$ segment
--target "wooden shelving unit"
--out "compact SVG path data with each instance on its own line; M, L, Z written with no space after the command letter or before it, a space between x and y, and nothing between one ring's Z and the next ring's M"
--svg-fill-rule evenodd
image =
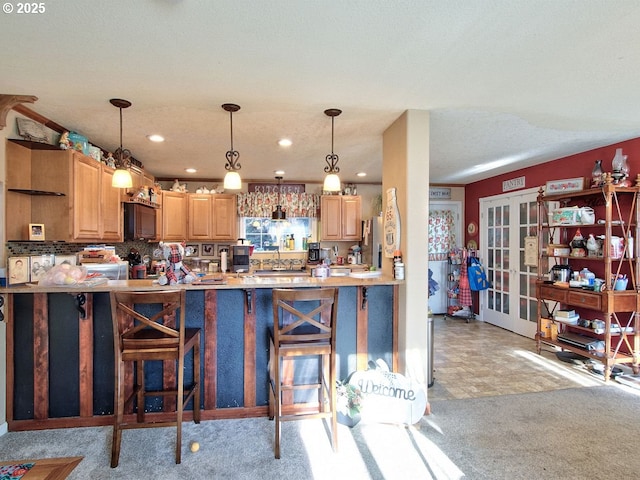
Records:
M603 362L605 380L609 380L613 367L617 364L630 364L636 374L639 370L640 354L639 316L640 308L640 265L637 242L632 252L613 256L610 247L613 236L640 238L640 174L632 187L621 187L614 184L610 175L606 175L605 184L601 187L553 195L545 195L544 190L540 189L538 199L538 275L536 286L538 326L536 336L537 350L540 354L543 343ZM577 229L597 236L603 236L603 246L601 255L581 257L566 255L558 256L548 255L547 245L572 239ZM566 284L553 283L545 277L554 264L569 264L572 271L579 271L586 266L604 280L603 291L595 291L586 287L570 287ZM592 207L600 220L591 225L577 224L554 226L550 221L554 205L585 207ZM558 309L574 309L584 321L602 320L605 327L598 329L568 324L554 318ZM560 338L567 333L579 335L586 340L593 339L596 343L590 349L567 343ZM629 280L626 290L619 291L612 288L612 278L626 274ZM550 322L557 327L558 337L551 336L545 326Z

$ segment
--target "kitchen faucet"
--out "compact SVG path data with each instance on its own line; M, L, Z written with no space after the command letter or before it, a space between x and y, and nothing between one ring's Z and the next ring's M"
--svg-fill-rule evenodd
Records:
M279 247L276 247L277 258L277 262L275 267L273 268L276 269L280 268L281 264L281 260L280 251Z

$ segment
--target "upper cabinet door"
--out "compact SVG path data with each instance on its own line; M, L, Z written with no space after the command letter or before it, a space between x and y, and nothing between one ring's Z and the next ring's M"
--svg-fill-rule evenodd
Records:
M74 167L73 228L73 238L93 240L101 238L101 217L100 213L101 205L101 192L102 188L101 175L101 164L89 157L83 155L79 155L74 153L75 159L73 169Z
M211 195L201 195L189 194L188 219L188 225L189 233L188 238L191 240L207 240L211 238L211 230L213 212Z
M102 202L101 206L102 220L102 240L123 241L123 222L122 207L120 195L120 189L112 186L113 169L102 165L101 184L101 194Z
M321 240L330 241L342 240L342 230L341 226L342 218L342 204L340 196L322 196L321 201L321 210L322 232Z
M349 240L360 241L362 238L361 196L344 196L342 199L342 240Z
M184 241L187 236L187 216L188 212L187 195L178 192L168 191L162 191L162 240L169 241Z
M235 194L216 194L211 196L213 203L213 223L212 240L235 240L237 237L238 216L237 215L237 198Z

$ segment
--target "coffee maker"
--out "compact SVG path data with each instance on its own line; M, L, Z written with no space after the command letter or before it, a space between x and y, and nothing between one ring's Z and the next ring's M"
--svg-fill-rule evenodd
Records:
M250 245L232 245L232 262L231 271L235 273L248 272L250 268Z
M319 242L309 242L308 245L308 253L307 264L316 265L320 263L320 256L321 250Z

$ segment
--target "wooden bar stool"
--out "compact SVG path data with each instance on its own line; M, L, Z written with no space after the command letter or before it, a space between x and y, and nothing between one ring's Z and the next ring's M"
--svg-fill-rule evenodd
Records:
M269 327L270 337L270 349L269 372L270 379L269 400L269 419L275 419L275 458L280 458L281 422L314 418L331 418L331 441L333 450L337 451L336 371L336 361L335 356L338 288L315 289L274 289L272 294L274 327ZM317 369L312 377L305 378L294 374L293 367L295 362L306 361L305 370L309 361L300 357L316 357ZM317 400L296 402L296 392L303 390L317 390Z
M122 434L123 429L150 427L176 426L176 447L175 460L177 464L181 462L181 430L184 406L193 398L193 421L200 424L200 328L185 328L186 290L164 290L139 292L121 291L114 291L110 294L114 341L115 367L114 423L111 462L111 468L118 466ZM144 363L151 360L170 361L177 362L177 386L154 391L147 391L145 387ZM175 397L177 415L169 420L153 421L145 421L145 397L161 397L165 400ZM193 353L193 382L186 390L184 384L184 359L191 349ZM132 362L135 369L135 380L132 386L125 385L126 373L125 362ZM137 410L135 421L126 421L124 417L125 408L132 404L135 399ZM177 312L179 316L177 327L175 323ZM128 398L125 393L132 388ZM142 313L157 312L147 315Z

